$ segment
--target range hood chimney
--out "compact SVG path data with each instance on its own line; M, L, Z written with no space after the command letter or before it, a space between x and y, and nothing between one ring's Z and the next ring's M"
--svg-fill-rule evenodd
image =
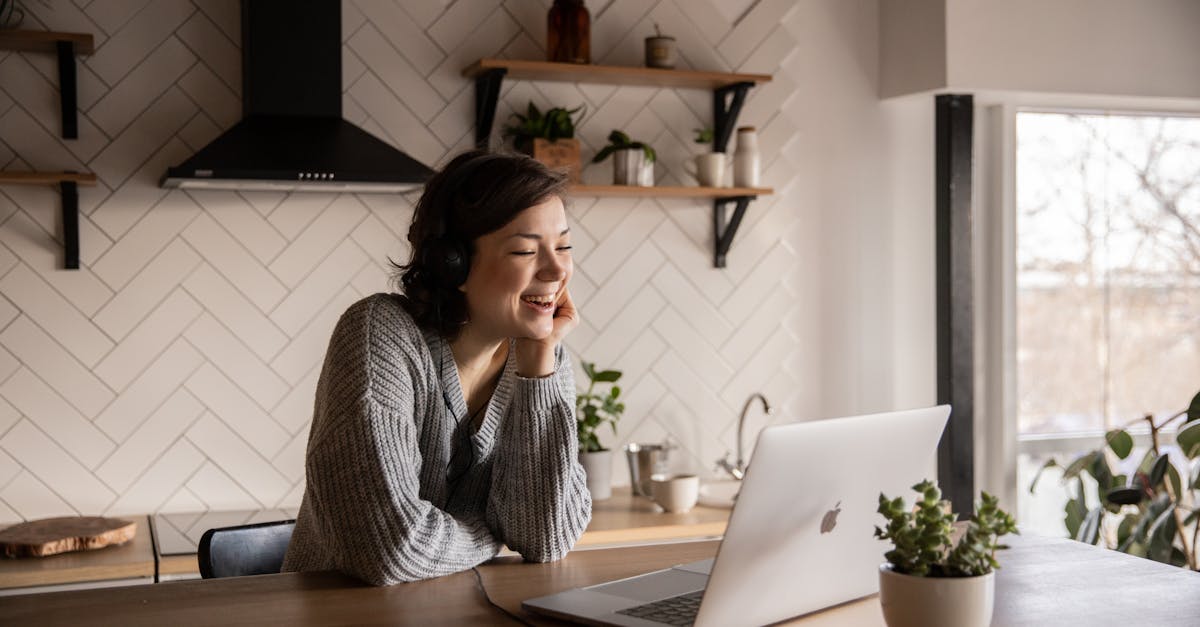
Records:
M175 188L291 191L360 192L401 192L419 187L434 173L428 167L342 118L342 42L340 2L332 0L299 3L285 0L242 0L243 119L179 166L169 168L160 185Z

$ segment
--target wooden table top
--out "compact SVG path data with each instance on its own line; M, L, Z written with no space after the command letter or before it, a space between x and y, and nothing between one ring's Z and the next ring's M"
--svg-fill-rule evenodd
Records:
M488 598L526 623L559 624L522 611L520 600L713 556L718 544L711 541L571 552L563 561L547 564L525 563L514 557L502 557L471 571L427 581L374 589L336 573L295 573L214 580L173 582L148 586L0 597L0 624L76 625L89 624L151 625L256 624L321 625L346 624L518 624L511 616L489 605ZM1200 574L1064 539L1013 537L997 577L994 627L1056 625L1195 625L1200 612ZM876 597L870 597L788 622L806 626L859 626L884 625Z
M0 588L6 588L48 585L85 581L144 578L152 580L155 575L154 549L146 515L122 517L137 523L136 534L132 540L122 545L87 551L65 553L44 557L33 557L13 559L0 558Z

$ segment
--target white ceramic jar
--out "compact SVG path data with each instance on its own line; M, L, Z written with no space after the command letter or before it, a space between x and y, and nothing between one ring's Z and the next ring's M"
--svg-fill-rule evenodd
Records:
M746 126L737 128L737 144L733 159L733 174L735 187L758 187L760 183L760 157L756 131L754 127Z

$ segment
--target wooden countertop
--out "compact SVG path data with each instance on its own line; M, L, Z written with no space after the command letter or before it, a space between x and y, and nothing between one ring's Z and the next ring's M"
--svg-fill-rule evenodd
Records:
M190 626L214 623L312 625L375 624L562 624L520 610L521 600L714 556L718 544L711 541L571 552L563 561L544 564L522 562L518 557L499 558L470 571L426 581L376 588L332 572L294 573L31 595L0 597L0 624L76 625L95 624ZM1026 625L1154 625L1160 627L1193 625L1200 612L1200 574L1080 543L1058 538L1012 537L996 579L994 627ZM808 626L884 626L877 597L872 596L798 618L785 623ZM492 608L489 599L503 609Z
M35 559L0 560L0 588L6 588L137 577L154 577L156 556L158 577L179 577L198 576L198 566L195 554L155 555L147 525L148 517L139 515L137 535L133 541L121 547ZM629 487L614 488L612 498L594 503L592 521L576 545L578 549L717 538L723 535L730 510L698 507L686 513L675 514L665 513L648 499L633 496Z
M697 506L687 513L667 513L645 497L632 496L630 487L614 487L612 498L594 503L592 519L584 534L576 544L576 548L584 548L712 538L717 538L723 535L731 510Z
M155 575L154 554L147 515L121 517L137 523L136 536L126 544L88 551L65 553L46 557L11 559L0 558L0 588L10 588L105 580L147 578L152 582Z

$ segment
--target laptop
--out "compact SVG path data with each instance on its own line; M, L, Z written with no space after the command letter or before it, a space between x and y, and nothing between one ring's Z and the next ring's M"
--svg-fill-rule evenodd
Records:
M629 578L523 601L522 607L529 611L585 624L645 626L686 625L731 627L769 624L877 593L879 568L887 545L873 537L874 527L883 521L877 513L879 492L912 500L911 486L935 474L937 445L951 411L947 405L930 408L771 426L761 432L716 557Z

